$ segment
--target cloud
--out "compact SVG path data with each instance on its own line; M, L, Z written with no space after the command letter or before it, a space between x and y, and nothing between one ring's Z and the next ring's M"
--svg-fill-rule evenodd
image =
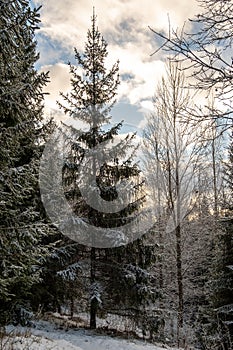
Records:
M58 108L57 105L56 101L62 99L59 95L60 92L66 93L70 91L71 86L70 83L69 70L69 66L65 64L61 63L58 63L54 65L46 65L41 67L40 71L44 71L45 72L49 71L50 73L50 82L46 87L44 91L50 95L45 95L45 104L48 110L50 109L53 110Z
M150 100L154 93L156 85L164 72L164 60L162 52L151 57L158 45L152 32L148 29L148 25L159 30L168 31L168 13L173 27L182 27L185 20L198 12L196 0L190 0L187 7L187 0L146 0L142 2L138 0L96 0L92 1L82 0L34 0L34 4L43 6L41 12L42 27L38 36L38 48L41 53L41 58L39 62L43 70L50 70L51 82L48 87L50 94L46 99L47 108L56 108L56 101L59 97L59 91L67 92L70 88L69 81L68 69L64 62L70 61L74 62L73 46L77 47L79 51L83 51L86 40L86 34L91 25L91 18L94 4L97 17L97 24L100 31L108 43L108 50L109 54L106 63L109 68L118 58L120 62L121 83L118 90L118 98L141 108L141 101Z
M79 0L34 0L35 4L42 4L41 18L43 25L43 32L47 34L50 38L62 41L71 46L77 45L78 49L82 47L82 43L90 24L90 18L92 14L93 4L98 17L98 22L102 33L105 34L111 33L113 40L121 41L128 37L134 37L137 41L136 34L145 29L150 25L160 30L166 30L168 27L168 13L170 16L171 22L174 28L181 27L186 20L199 11L196 0L189 0L189 6L187 6L187 0L171 0L144 0L143 3L138 0L97 0L93 1Z

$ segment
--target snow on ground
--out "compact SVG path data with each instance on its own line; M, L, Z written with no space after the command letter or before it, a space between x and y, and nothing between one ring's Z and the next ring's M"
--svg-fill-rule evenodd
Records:
M5 350L58 350L82 350L81 348L73 345L65 340L55 340L44 338L37 336L31 335L30 337L26 337L18 336L8 340L4 348L4 345L3 348Z
M5 339L8 345L2 349L10 350L8 349L17 350L91 350L165 350L163 349L176 350L171 348L152 345L143 341L135 340L129 339L131 340L116 338L118 337L113 338L109 336L99 335L93 331L82 329L64 330L66 329L58 329L52 324L46 321L41 321L36 323L34 328L18 327L8 326L7 331L10 335Z

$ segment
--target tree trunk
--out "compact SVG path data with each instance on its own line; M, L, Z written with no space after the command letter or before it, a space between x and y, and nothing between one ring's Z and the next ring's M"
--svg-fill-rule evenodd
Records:
M178 315L177 334L178 345L179 347L180 335L180 330L183 326L183 314L184 310L183 301L183 283L182 268L181 241L181 228L179 223L176 229L176 257L177 275L178 295Z
M218 202L217 185L217 180L216 157L216 151L215 140L215 136L213 136L212 145L212 161L213 177L213 181L214 199L214 213L216 220L218 216Z
M97 305L98 307L96 299L92 297L91 299L90 308L90 328L92 329L96 329L96 323ZM91 285L93 285L95 281L95 273L96 255L96 250L93 246L91 249Z
M70 314L71 320L73 318L74 314L74 299L72 295L71 300L70 310Z
M90 313L90 329L96 329L96 321L97 307L97 303L95 299L93 299L91 300Z
M164 261L163 262L164 255L164 241L162 225L161 205L161 183L160 185L161 177L161 171L160 166L157 166L156 169L156 175L157 187L158 209L158 214L157 212L158 218L158 223L159 237L160 251L161 257L160 255L159 266L159 286L161 291L162 291L164 284L163 270L164 266L163 267ZM159 157L158 142L156 142L155 147L156 156L157 164L159 165L160 163Z

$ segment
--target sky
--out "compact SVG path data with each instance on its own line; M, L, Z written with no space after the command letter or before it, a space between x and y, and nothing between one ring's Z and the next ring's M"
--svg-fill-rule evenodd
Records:
M181 28L186 21L187 30L190 25L187 19L192 17L199 12L197 0L149 0L35 0L31 2L37 7L42 5L41 13L41 29L37 32L36 36L40 58L37 64L37 69L50 72L50 82L45 89L49 94L45 101L45 110L48 115L52 111L55 117L60 118L56 100L63 101L58 92L66 93L70 90L68 61L75 63L73 47L75 47L82 53L85 44L87 31L91 24L91 18L94 6L97 17L97 26L108 44L108 55L105 66L110 67L119 59L119 63L121 83L118 89L117 102L112 111L112 123L124 120L125 130L132 131L142 130L145 123L145 115L152 110L152 99L157 85L165 71L165 54L161 51L152 55L161 43L157 41L154 34L148 27L168 32L168 17L173 29Z

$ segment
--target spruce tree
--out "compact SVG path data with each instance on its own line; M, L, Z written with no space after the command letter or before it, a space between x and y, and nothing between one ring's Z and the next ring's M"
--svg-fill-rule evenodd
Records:
M40 244L41 239L50 229L46 223L40 200L38 181L38 175L39 161L45 136L50 127L49 123L45 125L42 118L43 106L43 94L42 90L48 80L48 74L38 74L34 66L39 57L36 51L35 31L40 23L38 9L31 9L28 0L5 0L0 2L0 135L0 146L1 150L0 163L0 257L0 319L2 324L10 320L10 313L17 304L25 304L30 295L30 290L33 284L39 280L40 274L39 261L42 257L43 249Z
M214 249L212 249L211 266L209 272L208 280L206 286L209 292L206 305L204 310L200 335L201 341L205 349L213 348L216 349L223 349L225 350L232 349L233 341L233 314L232 309L233 305L232 301L233 287L233 228L232 205L232 196L233 192L232 181L233 150L231 141L228 148L228 158L224 165L223 177L226 183L225 194L224 193L225 199L223 204L224 216L219 217Z
M230 349L233 344L233 311L232 309L233 305L232 301L233 289L233 218L221 219L221 224L223 231L218 237L216 252L214 271L215 273L215 277L213 283L213 294L212 299L214 310L214 319L213 326L218 335L217 342L219 349Z
M135 147L132 143L135 135L128 135L124 138L118 137L122 122L112 127L106 127L111 119L110 112L113 105L119 83L118 64L117 61L108 72L105 66L105 59L107 55L107 43L101 35L96 24L96 17L93 13L91 28L88 32L84 53L80 54L75 48L75 57L77 61L77 65L82 71L83 77L77 67L69 63L70 68L72 91L68 95L60 94L65 101L63 104L59 103L60 108L69 116L76 120L84 122L87 126L87 130L78 130L76 139L71 142L69 154L63 168L63 183L66 196L76 215L95 227L100 227L104 229L115 228L116 236L114 241L118 242L117 229L133 220L138 214L143 205L145 195L142 188L143 186L138 165L133 160L133 154ZM118 196L116 187L119 182L130 179L133 184L133 195L131 194L130 200L126 207L115 213L102 212L89 205L81 195L78 180L81 166L86 153L105 142L116 140L117 155L109 162L104 162L99 169L93 169L101 198L110 203ZM108 294L109 301L116 285L112 282L116 277L111 274L104 277L106 269L106 257L108 257L108 265L116 265L116 258L120 252L113 248L106 250L96 247L94 243L91 248L78 248L89 254L90 268L90 286L89 290L90 312L90 328L96 328L96 318L98 310L103 302L102 297ZM113 273L126 273L127 269L126 263L130 264L130 258L132 263L136 262L135 257L125 255L121 268ZM92 190L91 183L88 190ZM68 271L64 266L64 271ZM108 290L104 286L108 285Z
M229 193L229 201L227 206L226 217L220 219L220 223L223 231L218 235L218 239L216 247L216 255L214 263L214 270L213 293L212 300L215 313L214 325L218 331L219 337L218 341L219 343L219 348L228 349L233 346L233 310L232 312L233 304L232 300L233 290L233 214L232 202L233 190L233 142L232 138L228 148L228 158L226 163L225 161L224 177L227 184L227 190Z

